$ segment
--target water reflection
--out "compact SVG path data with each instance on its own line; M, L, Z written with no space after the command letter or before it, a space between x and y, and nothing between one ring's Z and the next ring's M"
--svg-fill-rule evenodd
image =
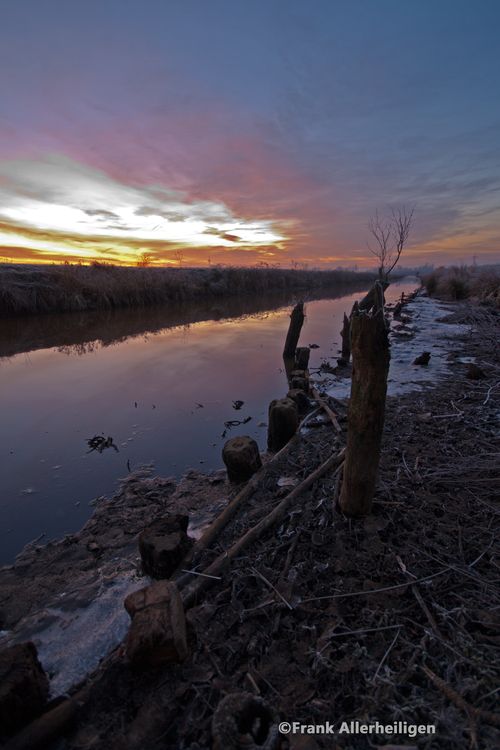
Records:
M0 357L10 357L16 354L54 347L65 353L86 354L94 352L99 348L121 343L131 338L147 337L166 329L181 328L185 334L182 340L185 344L191 324L207 321L227 321L251 318L265 320L268 315L294 303L294 295L290 292L281 291L260 295L222 298L212 298L138 308L124 308L89 312L54 314L8 318L0 318ZM296 291L296 297L311 301L322 299L335 299L365 288L366 284L352 287L346 292L346 287L318 290L304 290L303 295Z
M251 298L208 300L182 305L4 320L0 322L3 361L0 370L0 389L3 449L0 455L2 528L0 532L0 564L10 563L26 543L45 533L44 541L78 531L93 514L89 502L97 496L117 490L117 478L126 476L130 468L153 461L159 476L181 476L187 468L221 469L221 449L228 436L251 435L263 450L266 444L266 422L269 401L286 395L287 383L282 354L293 298L280 294ZM300 345L318 344L311 352L311 368L338 354L343 315L367 289L341 297L330 291L328 300L309 297ZM118 450L88 451L88 441L100 435L111 438ZM388 289L393 298L416 287L415 281ZM236 420L246 423L227 430L223 422L235 421L234 402L244 401Z

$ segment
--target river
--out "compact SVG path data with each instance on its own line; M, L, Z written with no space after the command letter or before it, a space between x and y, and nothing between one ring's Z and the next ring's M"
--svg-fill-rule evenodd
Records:
M262 451L266 446L266 429L268 402L285 395L288 390L282 355L293 297L279 293L262 296L212 300L137 309L0 319L0 412L1 416L0 565L11 564L24 545L44 534L41 544L78 531L93 514L89 502L105 493L114 493L127 472L154 461L154 475L180 477L188 468L223 469L221 450L227 438L247 434L256 439ZM367 289L322 291L318 300L312 292L305 293L307 318L300 339L300 346L317 345L311 352L310 366L317 367L326 359L333 362L339 351L343 314L350 311L354 300L362 298ZM414 277L390 285L385 297L391 302L419 286ZM100 452L90 449L87 441L95 436L112 437L114 445ZM226 428L224 422L250 418L247 424ZM233 408L236 401L244 401L240 409Z

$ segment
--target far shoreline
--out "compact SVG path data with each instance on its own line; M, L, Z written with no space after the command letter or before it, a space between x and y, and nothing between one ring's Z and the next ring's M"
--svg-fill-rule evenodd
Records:
M124 267L95 262L90 265L42 265L0 264L0 317L9 317L60 312L77 312L121 308L141 307L170 302L174 303L203 298L221 298L279 291L308 290L353 284L371 284L377 277L377 270L362 271L340 268L333 270L311 270L299 268L213 266L209 268L192 268Z

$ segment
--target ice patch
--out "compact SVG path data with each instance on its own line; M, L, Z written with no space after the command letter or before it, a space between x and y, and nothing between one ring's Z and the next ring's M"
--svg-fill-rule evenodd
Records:
M63 694L73 685L98 666L100 660L125 638L130 622L130 618L123 606L124 599L131 593L147 585L151 580L132 573L119 578L110 586L103 586L99 595L88 607L70 611L51 607L46 610L51 617L56 618L46 629L31 635L38 651L38 656L50 681L51 697Z
M426 385L431 387L441 377L449 372L447 357L452 346L452 341L464 333L464 326L438 322L436 318L449 313L450 309L437 300L417 295L403 310L403 315L411 315L411 322L402 329L414 334L413 338L399 337L393 327L390 334L391 348L391 359L388 380L387 396L393 396L420 390ZM326 393L339 399L350 397L351 385L350 379L338 379L321 387ZM432 353L428 366L413 365L413 361L425 351ZM397 325L399 321L393 321Z

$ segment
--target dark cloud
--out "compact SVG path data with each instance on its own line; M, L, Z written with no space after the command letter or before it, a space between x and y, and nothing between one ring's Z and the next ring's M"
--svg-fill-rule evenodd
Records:
M118 221L119 217L114 213L106 210L100 209L84 209L84 213L90 216L98 217L102 217L104 219L102 220L111 218Z
M222 231L224 230L211 229L207 229L203 231L203 235L204 234L217 236L228 241L235 242L242 242L241 237Z

